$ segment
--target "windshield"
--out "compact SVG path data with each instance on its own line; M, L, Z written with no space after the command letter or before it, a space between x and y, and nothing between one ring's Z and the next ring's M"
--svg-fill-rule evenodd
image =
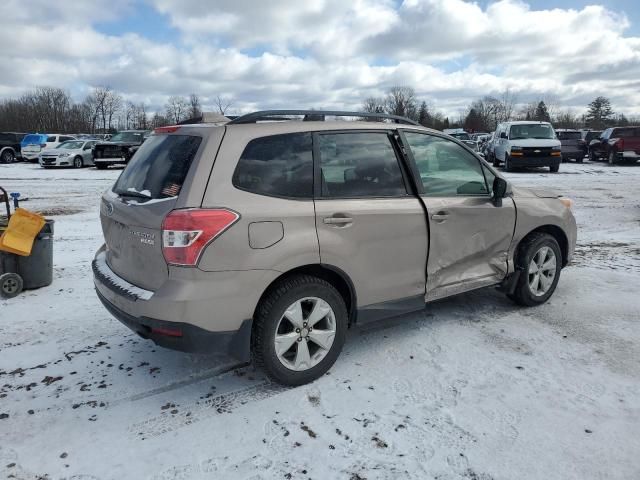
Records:
M55 148L59 149L78 149L82 148L84 142L80 141L70 141L62 143Z
M520 125L512 125L509 132L509 139L555 139L555 134L550 124L522 124Z
M143 132L120 132L111 137L110 142L136 142L141 143L143 138Z

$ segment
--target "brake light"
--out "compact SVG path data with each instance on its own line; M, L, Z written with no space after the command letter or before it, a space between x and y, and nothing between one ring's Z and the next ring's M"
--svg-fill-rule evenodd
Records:
M154 133L173 133L179 130L181 126L168 126L164 127L159 127L155 129L154 128Z
M165 218L162 227L162 248L164 257L167 263L175 265L192 266L196 265L204 248L216 238L238 221L241 215L226 209L187 209L171 211Z

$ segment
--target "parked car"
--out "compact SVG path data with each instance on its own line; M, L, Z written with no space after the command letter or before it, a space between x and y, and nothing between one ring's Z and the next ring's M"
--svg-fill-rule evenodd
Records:
M92 264L97 295L109 312L135 332L165 347L192 352L223 351L245 362L251 358L275 380L290 385L304 384L324 374L339 356L348 326L425 308L425 303L481 287L497 285L518 304L532 306L546 302L555 290L562 269L571 260L576 240L576 225L569 200L541 190L512 186L495 170L456 139L403 118L379 114L341 113L350 117L381 117L402 123L327 121L272 121L279 115L302 115L301 111L268 111L244 115L222 125L187 125L158 128L143 144L112 187L102 195L100 216L105 239ZM319 117L330 112L309 112Z
M455 132L447 134L459 140L468 146L475 151L479 150L478 149L478 145L476 141L472 139L470 135L466 132L462 131L463 132Z
M21 143L21 149L23 158L31 162L37 162L41 152L47 149L51 149L64 142L75 139L72 135L50 134L28 134L23 139Z
M584 152L584 156L589 156L589 145L591 141L600 137L602 131L598 130L581 130L581 140L580 144Z
M126 165L151 132L143 130L129 130L117 133L107 142L98 142L93 149L93 160L97 169L105 169L112 165Z
M80 168L93 165L92 147L98 142L95 140L71 140L60 144L54 149L45 150L40 153L39 160L40 165L45 168L60 166L72 166L75 168Z
M557 137L551 124L547 122L535 121L515 121L499 124L495 133L493 163L496 168L502 163L507 172L519 167L548 167L552 173L558 172L561 161L561 144Z
M556 134L561 143L562 162L572 159L579 163L582 163L585 155L583 147L581 143L582 139L582 136L580 131L572 129L556 129Z
M495 136L495 132L491 132L482 145L482 152L485 159L489 162L494 163L494 152Z
M0 132L0 163L11 163L18 161L22 158L21 149L21 142L25 135L24 133L6 132Z
M636 163L640 158L640 126L632 126L630 127L617 127L604 130L599 138L591 141L589 145L590 156L590 160L594 161L601 159L607 160L610 164L623 163Z

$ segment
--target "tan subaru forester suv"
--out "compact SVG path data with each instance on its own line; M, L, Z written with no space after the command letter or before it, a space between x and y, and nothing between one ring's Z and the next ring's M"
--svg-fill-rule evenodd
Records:
M314 380L328 370L339 356L349 326L426 308L425 303L478 288L496 285L518 304L528 306L543 304L554 292L562 269L571 260L576 240L576 226L569 199L541 191L512 186L463 143L440 132L421 127L407 118L365 113L280 110L253 113L220 123L170 126L157 129L139 149L112 188L101 199L101 219L105 242L92 261L97 295L109 311L130 329L162 346L189 352L224 352L244 362L252 360L278 382L294 386Z

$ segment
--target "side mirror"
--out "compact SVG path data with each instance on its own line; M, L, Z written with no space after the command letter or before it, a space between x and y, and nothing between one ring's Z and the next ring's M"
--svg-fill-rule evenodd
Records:
M507 136L506 132L501 132L500 137L500 138L505 139L507 138Z
M502 200L506 194L508 184L507 181L500 177L496 176L493 182L493 200L495 205L499 207L502 206Z

